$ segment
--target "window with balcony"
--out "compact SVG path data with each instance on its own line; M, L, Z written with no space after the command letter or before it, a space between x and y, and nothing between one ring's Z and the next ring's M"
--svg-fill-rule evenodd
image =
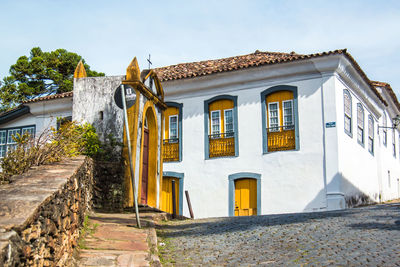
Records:
M182 161L182 104L171 102L166 102L168 108L164 112L164 125L165 125L163 145L163 161L166 162Z
M271 88L270 88L261 93L262 112L263 122L263 152L265 153L277 151L292 150L298 150L299 148L298 134L297 97L297 87L289 86L276 86Z
M374 121L372 116L370 114L368 117L368 150L373 156L374 152Z
M205 101L204 107L205 121L205 159L211 158L233 156L238 156L238 138L237 115L237 96L221 95Z
M349 91L345 89L343 92L344 100L344 130L351 138L352 136L352 101L351 96Z
M0 158L1 158L5 157L6 153L11 150L16 148L17 144L13 137L15 137L19 134L23 134L27 133L32 137L36 136L35 135L35 126L23 126L25 127L12 128L4 129L0 129Z
M361 104L359 102L357 105L357 140L360 145L364 146L364 110Z

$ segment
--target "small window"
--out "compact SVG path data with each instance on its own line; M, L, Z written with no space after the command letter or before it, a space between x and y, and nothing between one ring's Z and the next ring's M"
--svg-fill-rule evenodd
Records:
M372 155L374 152L374 123L373 119L371 115L369 115L368 118L368 150Z
M364 145L364 110L361 104L359 102L357 105L357 139L359 144Z
M221 119L220 114L220 110L215 110L217 111L211 111L211 134L213 138L215 138L219 137L220 131L220 121Z
M294 125L293 108L293 100L282 101L283 105L283 122L284 130L290 130L294 129Z
M391 181L390 172L388 169L388 186L390 189L391 185Z
M385 111L383 114L383 143L386 147L387 145L387 119Z
M352 137L352 102L350 94L348 90L344 90L344 129L347 134Z
M65 117L57 118L57 126L56 124L57 130L59 130L61 126L67 123L72 122L72 116L69 116Z
M392 143L393 153L393 157L396 157L396 148L395 135L395 131L393 128L392 133Z
M272 132L278 132L279 130L279 104L278 102L274 102L272 103L268 103L269 119L269 131Z
M25 127L27 128L22 128L22 134L28 133L30 137L32 137L36 134L34 132L35 128L33 127Z
M7 131L4 130L0 131L0 158L3 158L5 156L6 152L6 132Z
M13 139L19 135L16 135L21 133L20 129L10 129L12 130L8 130L7 145L7 151L13 150L16 149L17 145L15 140Z
M234 135L233 115L233 109L226 109L228 110L224 110L224 118L225 126L224 124L225 130L225 137L233 137Z
M28 126L24 127L21 127L8 129L0 130L0 158L2 158L6 156L7 151L11 151L17 147L17 143L13 138L13 137L17 137L17 135L19 135L27 133L33 138L35 137L35 126Z
M169 139L178 139L178 116L176 115L174 115L169 117Z

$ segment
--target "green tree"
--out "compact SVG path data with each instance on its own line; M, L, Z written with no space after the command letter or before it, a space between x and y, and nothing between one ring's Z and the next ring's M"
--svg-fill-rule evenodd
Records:
M30 52L30 56L21 56L14 65L9 68L10 76L5 77L2 82L0 80L0 111L4 111L14 107L23 101L42 95L67 92L73 90L73 75L76 67L81 59L83 63L88 77L100 76L104 76L104 73L93 71L80 55L63 49L59 49L49 52L44 52L38 47L33 47Z

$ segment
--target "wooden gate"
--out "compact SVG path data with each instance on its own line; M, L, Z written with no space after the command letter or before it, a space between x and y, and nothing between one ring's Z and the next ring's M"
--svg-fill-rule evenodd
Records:
M244 178L244 179L235 180L235 216L244 216L257 215L257 180L255 179Z

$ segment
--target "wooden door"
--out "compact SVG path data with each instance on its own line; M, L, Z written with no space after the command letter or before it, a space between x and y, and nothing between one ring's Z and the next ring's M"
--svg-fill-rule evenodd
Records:
M176 213L179 214L179 179L172 177L163 177L162 189L161 206L161 210L162 210L171 214L173 213L172 191L172 181L175 181L175 197L176 197L175 201L176 209Z
M148 129L144 129L143 151L142 168L142 176L141 195L141 204L147 204L148 186L148 168L149 148L149 133Z
M244 216L257 215L257 179L250 179L246 178L244 179L235 180L235 216Z

